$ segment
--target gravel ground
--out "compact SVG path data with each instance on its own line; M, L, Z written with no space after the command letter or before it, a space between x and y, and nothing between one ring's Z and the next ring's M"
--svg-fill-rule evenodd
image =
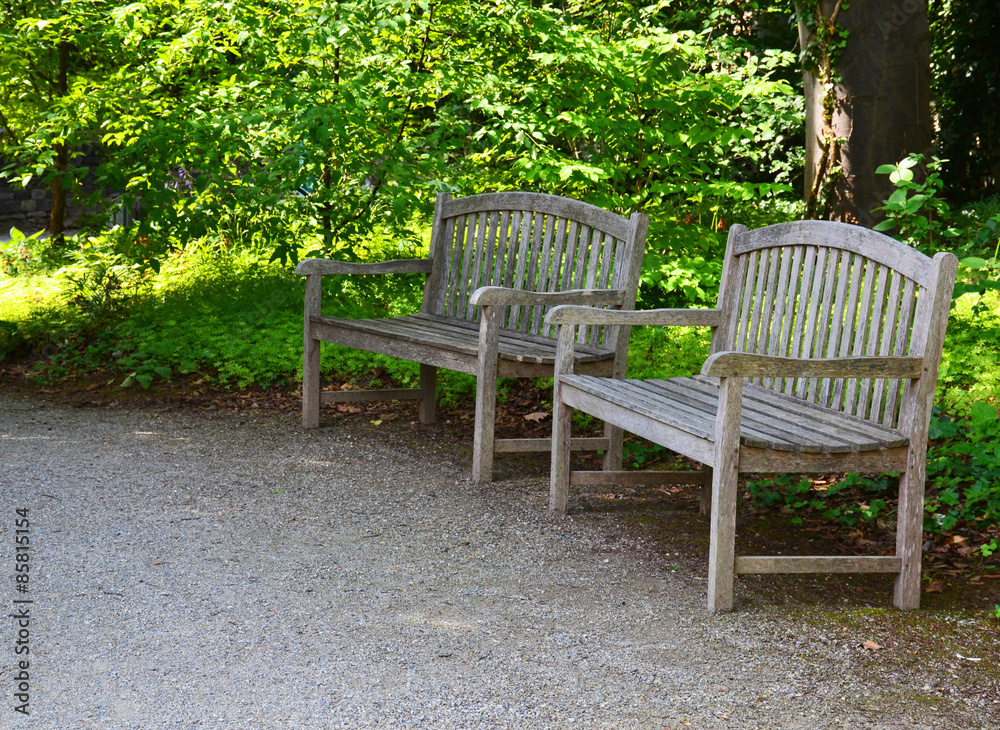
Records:
M15 621L0 628L0 728L357 728L401 726L487 728L923 728L1000 727L1000 705L990 697L977 702L923 697L906 678L858 670L865 652L784 612L742 601L736 613L714 618L704 613L703 549L628 541L627 526L618 519L574 518L555 524L545 514L545 481L536 474L482 488L469 484L465 450L406 423L351 430L340 424L307 433L292 416L143 409L82 409L46 403L34 395L0 392L0 553L12 566L15 508L28 508L31 524L30 717L14 712ZM0 583L0 602L9 607L17 596L13 580Z

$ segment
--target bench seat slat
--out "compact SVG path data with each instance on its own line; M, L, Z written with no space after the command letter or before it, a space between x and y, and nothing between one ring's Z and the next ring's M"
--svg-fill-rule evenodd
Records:
M367 333L392 337L400 341L432 346L468 355L477 355L479 347L479 335L478 326L471 322L450 320L446 318L418 314L395 318L359 320L318 316L311 317L311 321L358 333ZM501 328L499 340L499 355L501 359L549 365L555 362L555 342L544 338ZM613 359L615 352L582 345L575 347L575 362L582 363Z
M863 420L827 408L821 415L817 406L797 410L792 398L761 387L746 386L741 423L741 445L790 452L842 454L887 449L906 445L908 441L894 431L873 426L865 433L860 426ZM675 427L684 429L701 438L714 440L714 421L718 400L718 386L705 379L674 378L660 381L616 380L585 375L565 375L561 380L565 384Z

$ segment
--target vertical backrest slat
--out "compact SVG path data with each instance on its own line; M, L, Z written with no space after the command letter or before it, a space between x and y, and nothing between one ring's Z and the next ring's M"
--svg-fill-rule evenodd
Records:
M531 256L530 250L531 240L531 223L533 217L531 211L518 212L517 239L517 260L515 266L508 269L513 272L512 279L505 285L518 290L523 290L527 288L526 277ZM520 317L527 312L527 308L522 306L510 307L507 324L507 328L514 330L518 329ZM512 223L512 236L515 227Z
M574 220L570 220L567 227L567 236L563 250L562 269L560 277L558 279L558 290L573 288L572 283L573 267L577 243L580 232L580 227L578 222Z
M456 263L461 256L461 263L455 267L455 277L452 283L452 288L451 300L448 305L448 315L452 317L458 317L465 313L465 307L458 308L463 296L468 296L469 274L472 270L472 261L476 253L476 216L471 214L460 217L459 226L465 233L465 247L461 246L461 235L455 239L455 247Z
M864 278L859 282L860 296L860 302L854 319L855 323L853 342L845 355L852 356L858 356L863 354L873 315L872 310L874 292L876 288L875 281L878 271L878 264L869 258L865 263L864 272ZM858 392L859 382L857 378L844 379L844 413L854 414L858 400Z
M815 246L802 246L802 267L795 316L795 324L788 353L789 357L802 357L802 342L806 335L806 329L810 323L807 318L810 300L813 293L813 268L815 264L817 251ZM803 384L803 379L790 378L786 381L784 392L789 395L795 395Z
M878 352L884 324L886 319L885 305L891 269L883 265L877 265L877 271L878 281L871 310L868 336L864 347L863 354L870 357L876 356ZM873 381L867 378L859 380L857 405L853 413L862 418L868 419Z
M542 238L545 216L541 213L536 212L532 223L528 215L524 216L526 223L531 226L530 242L530 257L525 276L523 289L537 291L539 286L539 266L542 243ZM533 307L525 306L521 314L517 329L521 332L527 332L531 325Z
M828 260L829 249L825 247L817 247L815 251L815 261L813 265L811 281L809 285L808 304L808 309L805 315L806 323L801 349L795 349L800 357L813 357L813 352L816 345L819 329L817 325L818 313L824 298L824 284ZM809 399L810 388L815 384L815 379L799 378L796 384L795 396L804 399Z
M575 230L575 223L569 222L564 218L558 217L556 221L555 238L553 242L547 291L558 291L562 280L564 251L572 249L571 235ZM546 336L552 336L553 328L542 321L544 314L544 309L539 314L539 324L542 329L540 333Z
M738 318L731 337L734 351L748 352L752 310L755 288L759 275L760 258L759 251L755 250L748 255L740 258L745 262L745 274L739 278L743 288ZM725 346L720 344L720 349L725 349Z
M768 274L762 303L759 323L753 351L764 355L768 350L768 345L771 334L772 319L775 302L777 284L781 261L781 248L772 248L768 257ZM762 384L762 378L751 379L754 384L758 385Z
M794 263L795 247L790 248L786 247L780 249L780 258L781 262L777 285L773 314L770 320L770 327L771 331L769 336L767 354L774 356L784 356L783 347L787 345L787 339L784 334L791 324L788 320L788 302L790 298L794 300L790 290L791 273ZM761 380L764 387L781 389L775 378L765 378Z
M434 266L441 268L431 276L435 279L435 290L428 295L433 301L429 304L425 303L426 308L422 308L422 312L434 314L445 314L447 305L446 299L455 266L455 247L454 243L456 223L456 219L452 217L443 222L435 220L436 226L443 226L442 240L436 242L432 240L432 245L435 249L435 255Z
M827 266L822 308L819 316L816 342L812 357L821 358L831 356L829 347L831 340L840 330L834 331L835 322L832 313L836 305L837 297L846 291L846 281L842 281L838 277L840 270L849 254L836 249L830 249ZM813 402L824 403L824 391L828 390L829 380L825 378L813 378L810 382L808 400Z
M891 355L899 314L904 277L897 272L890 272L891 282L888 288L888 301L885 308L884 321L882 327L882 332L878 355L882 357L887 357ZM885 394L888 384L887 379L879 378L874 381L872 399L869 416L869 420L880 422L882 418L882 407L885 401Z
M492 265L492 275L488 278L484 276L483 286L502 286L505 274L505 265L509 240L509 231L511 220L511 211L501 211L499 224L495 228L495 246L490 248L494 253Z
M537 285L537 291L547 291L552 268L553 248L558 245L557 241L561 238L562 233L558 230L557 219L551 215L547 215L545 221L544 241L542 247L542 258L539 270ZM533 310L531 326L527 331L537 334L541 333L543 329L543 309L541 305L536 305Z
M899 323L896 329L893 345L892 356L905 356L909 352L911 325L916 305L918 287L913 280L907 279L905 283L899 317ZM902 380L893 378L889 383L887 390L885 411L883 417L883 425L895 427L900 404Z
M849 294L843 314L843 325L836 356L845 357L850 355L857 319L859 302L863 285L864 275L864 258L859 254L854 254L851 261ZM839 411L845 410L844 404L845 392L845 378L835 378L833 386L831 400L828 405Z
M610 234L605 234L601 245L600 264L600 269L595 287L606 289L610 287L611 272L614 261L614 253L618 240ZM592 327L590 344L595 347L603 345L607 346L607 327Z
M597 278L599 262L599 256L601 249L601 240L602 232L598 229L594 228L590 231L587 242L581 235L581 247L586 246L585 250L581 249L584 255L578 260L586 265L579 277L579 288L593 289ZM583 344L587 344L591 335L591 330L597 331L598 327L579 326L577 341Z
M830 314L830 329L827 340L825 358L838 357L841 339L848 307L849 286L851 281L852 265L852 254L845 251L840 257L836 273L836 279L837 283L836 294ZM832 392L834 384L834 379L824 377L818 403L825 405L831 405Z
M767 284L768 268L770 257L768 251L762 251L759 257L755 280L754 292L751 303L750 325L745 338L745 352L757 352L762 306L765 294L765 288Z
M462 296L458 309L459 315L467 319L471 318L472 310L469 300L470 295L479 285L483 269L487 237L488 219L493 215L483 212L478 215L477 230L474 247L470 277L467 281L463 276L462 285L463 289Z

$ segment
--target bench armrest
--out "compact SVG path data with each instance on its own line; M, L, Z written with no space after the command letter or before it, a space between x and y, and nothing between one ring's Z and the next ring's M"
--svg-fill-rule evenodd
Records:
M547 306L573 304L588 304L592 307L605 305L618 306L624 304L625 290L587 290L583 289L554 292L537 292L493 286L486 286L475 289L470 298L470 304L479 306L500 305L512 306L527 305L540 305Z
M717 326L721 323L721 312L717 309L660 309L636 311L632 310L615 310L595 309L591 307L569 306L558 306L549 311L545 319L547 324L608 325Z
M922 358L910 357L849 357L820 359L800 358L788 358L729 351L712 354L703 365L701 374L707 376L730 377L801 377L920 378L924 362Z
M301 261L295 268L295 274L302 275L372 274L430 273L432 269L432 259L417 259L395 260L371 263L358 263L342 262L324 259L312 258Z

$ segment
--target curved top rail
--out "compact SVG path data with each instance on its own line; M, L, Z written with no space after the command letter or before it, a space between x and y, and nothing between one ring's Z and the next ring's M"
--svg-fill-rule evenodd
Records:
M631 225L629 220L596 206L580 201L558 196L539 193L517 192L502 192L475 195L447 201L442 205L442 218L450 218L471 213L501 211L528 211L567 218L600 230L620 240L628 240Z
M860 226L832 221L809 220L776 224L740 234L735 242L734 255L741 255L757 249L795 245L811 245L842 249L859 254L895 270L925 287L933 282L933 259L886 235Z

